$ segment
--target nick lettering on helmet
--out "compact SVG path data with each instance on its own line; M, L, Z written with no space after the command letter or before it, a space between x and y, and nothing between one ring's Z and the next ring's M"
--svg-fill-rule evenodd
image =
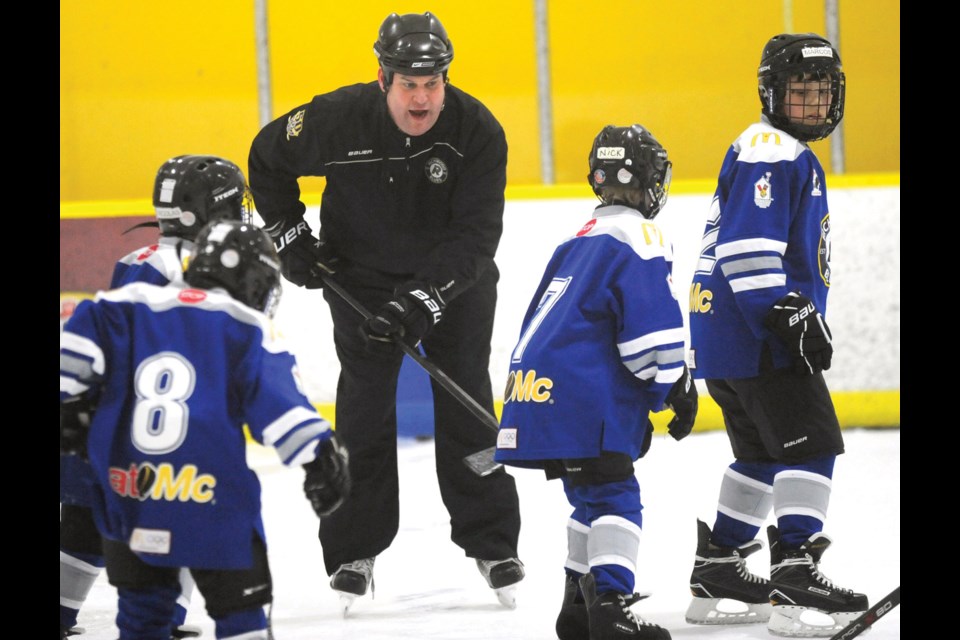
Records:
M623 159L625 156L625 147L598 147L596 157L599 159Z

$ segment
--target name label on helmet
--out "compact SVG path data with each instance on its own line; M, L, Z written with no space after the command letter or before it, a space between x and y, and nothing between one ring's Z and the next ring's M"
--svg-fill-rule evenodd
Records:
M435 61L422 61L418 62L411 62L411 68L430 68L435 66Z
M815 57L824 57L833 58L833 51L831 47L823 46L819 46L817 47L803 47L802 51L802 55L804 58Z
M625 147L599 147L595 156L599 159L623 159L625 156Z

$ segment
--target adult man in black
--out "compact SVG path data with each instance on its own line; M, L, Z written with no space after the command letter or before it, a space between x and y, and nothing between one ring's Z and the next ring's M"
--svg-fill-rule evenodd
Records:
M341 366L336 403L336 432L351 453L352 495L336 514L322 519L319 535L332 588L343 595L344 611L371 585L374 558L389 547L399 528L399 508L396 442L396 387L403 354L394 341L421 344L427 356L492 414L493 402L488 369L499 273L493 260L502 231L507 147L502 127L482 103L448 83L447 70L453 57L453 46L437 17L429 13L387 16L374 46L380 65L377 82L347 86L316 97L264 127L253 142L249 159L249 178L257 209L275 239L288 281L309 288L320 288L331 273L349 294L375 313L367 322L335 291L323 290L332 314L336 349ZM452 540L471 557L505 606L515 606L515 586L525 574L516 552L521 518L514 479L501 469L483 478L473 473L461 459L493 445L496 435L439 386L434 385L436 464L442 499L451 516ZM325 176L318 241L306 223L297 179L302 176Z

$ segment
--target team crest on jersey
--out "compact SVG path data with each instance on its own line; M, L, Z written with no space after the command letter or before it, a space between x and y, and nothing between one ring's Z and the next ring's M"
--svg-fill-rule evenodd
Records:
M302 130L305 114L305 110L302 109L288 117L286 128L286 137L288 141L293 137L298 137Z
M447 180L449 173L446 164L438 158L434 157L427 160L425 167L425 174L430 181L436 184L441 184Z
M772 185L770 181L771 176L771 172L766 172L755 184L754 203L760 208L769 208L773 202L772 189Z
M830 266L831 256L831 236L830 232L831 228L830 217L829 212L823 219L820 224L820 231L821 233L818 248L818 265L821 277L825 285L829 288L831 281L831 275L832 271Z
M812 177L812 185L811 196L822 196L821 185L821 181L819 176L815 170L813 170Z
M217 483L216 478L210 474L199 474L196 465L186 465L176 472L172 464L164 462L158 465L147 463L131 463L128 468L110 467L108 471L110 487L114 492L123 497L133 498L140 501L153 500L206 503L211 502L214 498L214 488Z

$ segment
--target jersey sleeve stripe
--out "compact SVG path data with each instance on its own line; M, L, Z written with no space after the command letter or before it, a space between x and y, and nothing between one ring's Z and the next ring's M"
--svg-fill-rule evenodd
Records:
M786 287L786 275L783 273L771 273L733 279L730 282L731 289L735 293L774 287Z
M724 262L721 266L724 275L728 278L737 274L751 271L770 270L783 271L783 266L781 258L776 256L762 256L760 257L746 258Z
M322 419L313 422L304 424L290 434L288 438L276 445L276 449L281 459L284 463L289 465L306 449L312 453L315 448L306 446L311 442L316 443L322 433L329 431L330 427L329 423Z
M774 252L782 256L785 252L787 246L786 242L762 238L749 238L716 245L715 255L718 260L741 254L759 252Z
M263 430L263 434L264 444L272 447L282 440L292 431L298 428L301 424L318 420L323 420L315 411L302 406L298 406L291 409L275 420Z
M685 333L683 328L673 328L647 334L626 342L618 343L618 349L623 360L641 352L666 345L671 345L675 343L683 343L685 339Z
M71 332L65 331L60 336L61 369L65 368L65 359L76 362L73 366L78 368L66 370L76 372L80 376L79 362L85 362L88 369L85 375L90 376L91 374L102 375L105 370L105 359L102 349L92 340Z

